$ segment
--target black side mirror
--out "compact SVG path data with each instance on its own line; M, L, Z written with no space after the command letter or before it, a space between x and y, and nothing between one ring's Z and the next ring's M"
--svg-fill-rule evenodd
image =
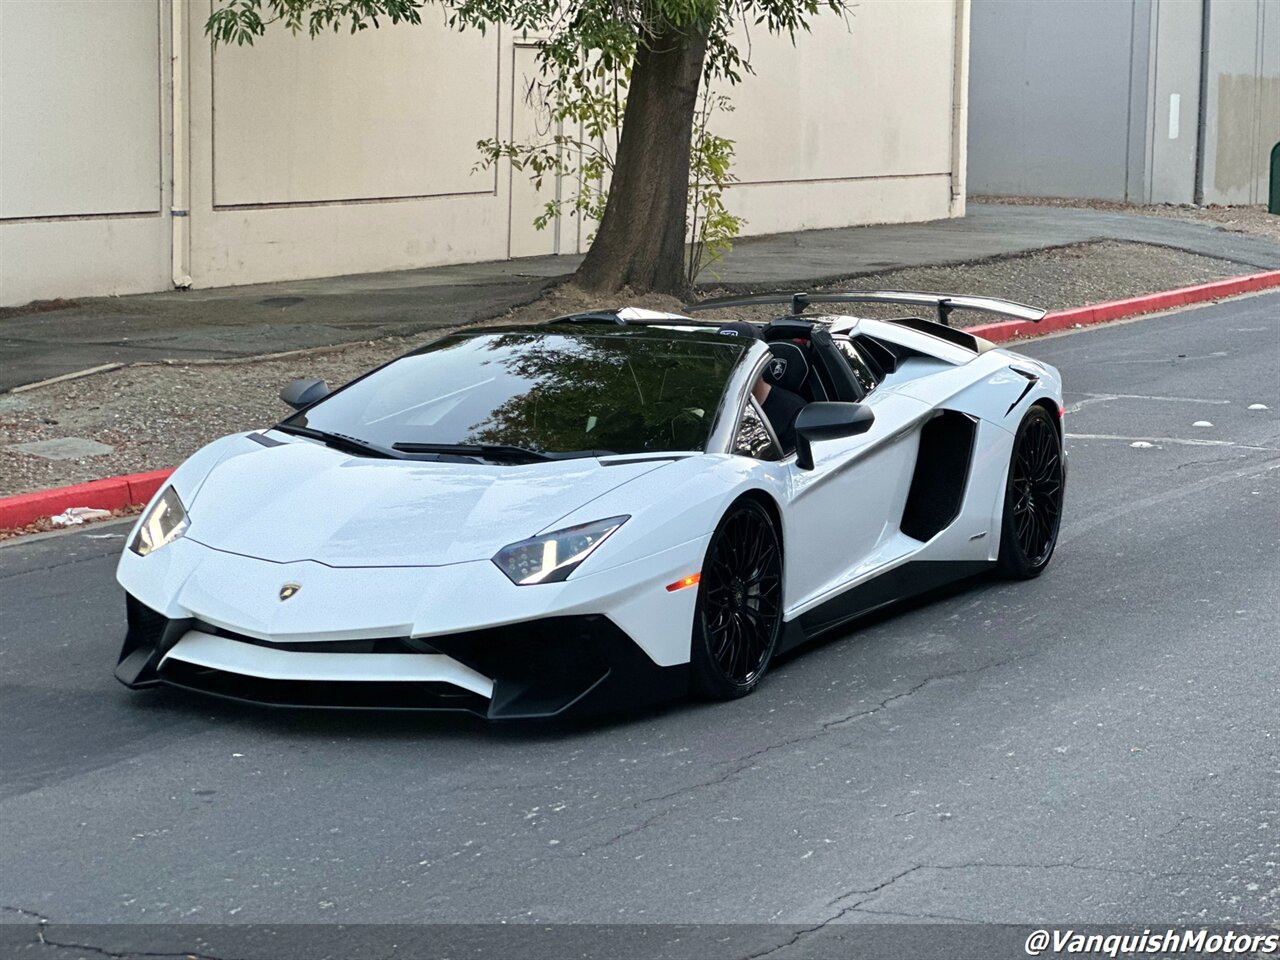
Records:
M848 402L814 402L805 406L797 416L795 423L797 442L797 465L800 469L811 470L814 466L811 445L813 441L851 437L867 432L874 422L874 412L864 404Z
M295 410L299 410L321 399L330 392L325 381L321 379L298 379L288 384L279 395L280 399Z

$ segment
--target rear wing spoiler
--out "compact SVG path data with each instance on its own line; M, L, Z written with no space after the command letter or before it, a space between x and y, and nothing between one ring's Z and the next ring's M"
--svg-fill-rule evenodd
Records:
M822 293L766 294L710 300L688 305L686 309L692 312L713 309L774 304L790 304L792 315L799 316L812 304L827 303L882 303L929 307L937 311L937 321L947 327L951 312L957 309L971 310L1038 323L1047 314L1046 310L1012 301L988 297L897 291L834 291Z

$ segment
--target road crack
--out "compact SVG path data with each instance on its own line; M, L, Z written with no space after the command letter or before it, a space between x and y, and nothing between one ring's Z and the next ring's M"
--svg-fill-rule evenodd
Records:
M25 576L46 574L56 570L84 563L103 560L119 552L118 546L114 546L97 555L76 557L52 563L42 566L22 569L9 573L0 573L0 581L10 580Z
M37 940L41 945L64 950L82 951L113 960L138 960L142 958L149 960L232 960L228 958L184 950L159 952L130 950L126 952L114 951L88 944L56 941L47 936L45 931L49 929L47 921L37 928Z
M979 922L971 918L906 911L877 910L864 906L875 900L888 888L905 878L920 871L938 871L992 869L1048 870L1067 869L1098 873L1139 877L1144 879L1157 878L1180 879L1190 877L1205 879L1220 879L1197 873L1175 872L1160 873L1144 870L1094 866L1082 863L1086 855L1067 861L1033 862L972 862L949 864L915 864L870 887L848 890L826 903L827 909L836 908L832 914L818 923L796 930L786 942L749 956L743 960L761 960L795 945L852 913L875 915L892 915L964 922ZM841 903L855 897L854 903Z
M894 703L909 698L932 684L987 671L1032 657L1037 654L1028 652L974 667L925 678L905 690L887 697L870 707L824 722L816 729L803 734L763 746L736 759L728 769L714 777L681 787L669 792L637 801L632 809L637 811L650 805L670 802L681 796L724 784L754 768L759 758L776 751L816 741L851 724L879 713ZM671 813L673 808L668 807L642 821L606 839L583 848L579 853L584 854L608 847L647 829Z
M747 956L743 960L761 960L797 944L854 911L864 903L874 898L875 894L918 870L926 869L927 865L917 864L870 888L851 890L829 902L828 906L853 896L860 896L864 898L839 909L835 914L814 925L796 930L786 942L757 953Z
M35 911L20 907L9 905L0 905L0 911L10 912L33 919L40 924L46 924L50 922L48 918Z
M112 960L137 960L142 957L151 960L231 960L212 955L186 951L168 952L136 951L118 952L88 944L60 942L49 939L45 934L46 926L42 925L37 931L38 942L42 945L65 950L83 951Z
M87 943L67 942L53 939L48 935L53 923L50 918L36 911L12 905L0 905L0 911L12 913L35 921L35 944L62 950L79 951L114 960L137 960L142 957L148 960L232 960L227 958L185 950L171 951L114 951Z

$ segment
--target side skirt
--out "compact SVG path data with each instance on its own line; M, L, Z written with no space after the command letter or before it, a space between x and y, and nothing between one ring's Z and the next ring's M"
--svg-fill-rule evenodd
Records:
M780 649L787 650L893 603L919 595L947 584L993 570L996 564L990 561L911 561L836 596L785 624Z

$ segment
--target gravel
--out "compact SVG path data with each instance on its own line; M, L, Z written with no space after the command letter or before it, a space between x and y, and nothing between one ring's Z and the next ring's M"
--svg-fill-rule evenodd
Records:
M0 394L0 496L177 465L210 441L227 434L269 426L290 412L278 398L279 390L293 379L318 376L333 385L342 384L375 366L461 328L452 327L414 338L393 338L338 347L324 347L282 359L138 365L12 394ZM538 322L551 317L601 306L600 299L567 286L552 291L536 304L521 307L483 325L498 326ZM49 460L5 449L10 445L60 437L88 438L114 447L112 454L73 460ZM619 299L633 305L668 310L680 309L680 302L673 297L624 295Z
M1227 231L1256 235L1280 241L1280 215L1269 214L1265 205L1222 206L1218 205L1199 206L1184 204L1137 205L1111 201L1064 198L1013 197L988 196L980 197L971 196L966 199L971 203L987 203L1012 205L1080 208L1214 224Z
M1145 244L1115 241L1100 241L1047 249L1026 254L951 265L908 268L871 275L862 275L818 289L895 289L979 294L1009 299L1053 310L1119 299L1251 272L1252 268L1175 249ZM902 316L904 308L849 305L846 312L869 317ZM956 311L951 320L956 327L985 323L999 318L967 311ZM776 308L751 309L748 319L762 319L775 312ZM718 316L723 311L713 311L707 316Z
M218 436L267 426L289 412L276 395L292 379L314 375L338 385L378 364L459 327L414 338L396 338L317 350L281 359L139 365L0 397L0 496L175 465ZM848 285L866 289L889 288L978 293L1015 299L1054 309L1119 298L1248 272L1238 265L1165 248L1121 242L1097 242L1047 250L1019 256L948 266L906 269L855 278ZM602 306L598 298L565 286L486 325L534 322L565 313ZM88 438L115 448L109 455L54 461L5 449L9 445L62 437ZM675 298L655 296L636 297L623 294L613 301L657 309L679 310ZM773 307L733 311L733 315L765 318L778 312ZM903 311L858 307L858 315L900 315ZM961 325L991 318L957 312L953 321Z

